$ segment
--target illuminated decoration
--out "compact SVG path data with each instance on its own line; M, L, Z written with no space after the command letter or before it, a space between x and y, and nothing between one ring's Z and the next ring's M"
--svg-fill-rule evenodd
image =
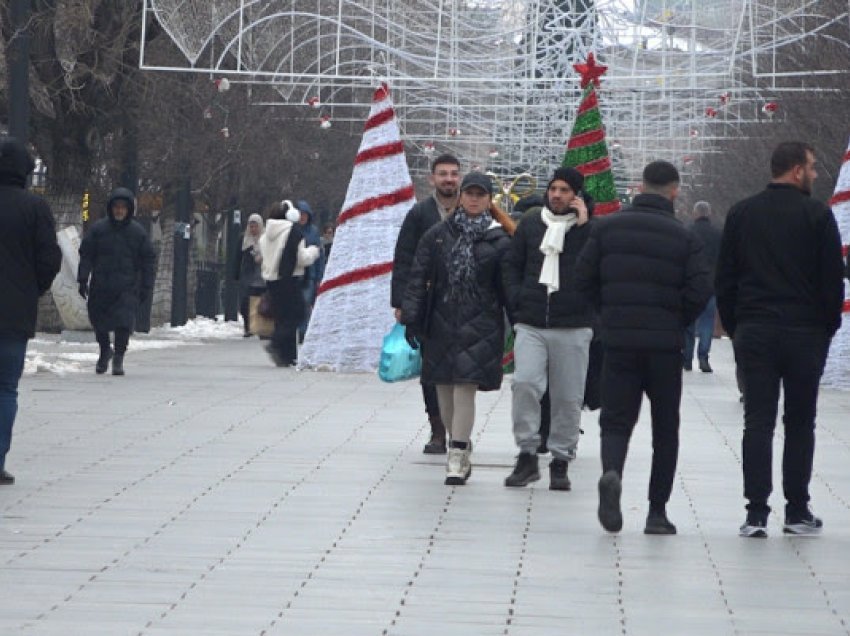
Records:
M88 190L83 192L82 198L81 211L83 224L84 223L88 222L90 218L90 196Z
M458 128L451 128L448 130L448 134L452 137L457 137L457 136L461 135L461 130Z
M728 92L724 92L719 96L720 104L724 106L728 105L730 101L731 97L730 93Z
M314 108L318 108L321 106L321 102L319 97L317 96L312 96L307 100L307 104L311 107Z
M716 118L718 114L718 110L713 107L707 107L705 110L705 115L710 118Z
M219 132L224 139L228 139L230 136L230 132L228 127L222 127Z
M230 81L226 78L219 78L214 81L214 83L217 89L220 93L227 92L230 88Z
M762 112L770 118L773 117L778 110L778 103L771 101L765 103L762 107Z
M496 149L491 149L488 154L489 157L494 159L498 157L500 152Z
M325 115L320 118L320 127L323 129L327 129L331 128L332 124L330 115Z
M434 142L430 141L426 141L423 145L423 151L427 154L433 154L436 150Z

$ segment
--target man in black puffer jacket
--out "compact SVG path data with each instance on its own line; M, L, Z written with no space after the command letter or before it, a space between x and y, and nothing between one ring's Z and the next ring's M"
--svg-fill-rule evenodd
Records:
M26 190L27 177L34 170L34 163L25 146L15 138L5 137L0 140L0 296L3 306L0 316L0 485L11 485L15 478L5 470L5 459L11 445L12 431L17 411L17 388L23 370L28 339L34 336L36 322L38 298L49 289L61 265L61 254L57 242L52 213L46 201Z
M551 406L551 421L547 444L553 458L550 464L550 490L570 490L570 482L567 476L568 461L574 460L580 433L580 423L593 321L592 308L574 287L575 262L589 235L589 209L580 195L584 181L583 175L573 168L562 167L557 169L548 185L543 207L524 216L516 231L503 269L508 298L516 322L515 329L512 417L514 437L520 451L514 470L505 480L506 487L521 487L539 479L537 451L540 444L541 400L548 386Z
M79 249L80 261L77 278L81 295L88 300L88 313L101 351L95 369L98 374L104 374L111 358L113 375L124 375L123 360L135 322L138 305L145 302L153 291L155 252L147 234L139 223L133 220L135 197L129 189L117 188L111 194L107 203L107 217L96 222L84 238ZM111 349L110 334L115 331L115 350Z
M401 306L408 286L415 253L421 238L432 226L443 221L453 212L457 205L460 179L460 163L456 157L447 154L438 156L432 163L430 181L435 190L432 196L423 201L416 203L406 215L399 233L395 250L391 284L391 305L394 309L396 320L400 318ZM440 415L435 385L422 383L422 391L432 435L422 451L427 454L443 454L447 453L445 428Z
M653 455L649 493L650 509L645 529L646 534L675 534L676 528L666 517L666 504L671 494L678 454L679 411L682 386L682 353L684 328L698 316L712 294L709 272L699 239L675 218L673 202L678 194L679 176L674 165L657 160L644 168L642 192L629 208L596 221L576 267L576 287L599 309L605 353L602 374L602 401L600 419L603 474L599 482L599 521L608 532L618 532L622 526L620 499L622 474L631 434L638 417L644 391L652 404Z

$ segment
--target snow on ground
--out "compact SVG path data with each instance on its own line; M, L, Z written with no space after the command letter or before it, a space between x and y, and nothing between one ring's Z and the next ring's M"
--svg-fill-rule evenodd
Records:
M40 334L29 342L25 361L24 374L47 372L62 375L67 373L90 372L98 356L98 346L94 339L94 333L86 332L81 338L65 339L62 334ZM133 352L174 347L199 345L207 341L242 338L243 329L241 321L224 322L222 315L216 320L201 317L191 320L181 327L172 327L168 324L152 329L149 334L136 333L131 338L128 351Z

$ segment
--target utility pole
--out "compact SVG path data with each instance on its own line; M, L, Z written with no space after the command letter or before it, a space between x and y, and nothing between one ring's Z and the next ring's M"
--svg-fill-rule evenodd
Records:
M238 271L241 254L240 242L239 242L242 225L241 211L237 209L232 209L228 212L227 225L225 233L226 240L224 276L223 312L225 321L238 321L238 310L239 302L237 285L234 276L234 271Z
M10 11L12 37L8 50L9 92L9 133L24 144L28 144L29 132L29 115L30 111L29 100L30 22L31 12L31 0L11 0Z
M182 158L176 198L176 216L174 226L174 250L172 288L171 327L185 325L188 319L188 280L189 248L191 236L191 185L190 181L188 159Z

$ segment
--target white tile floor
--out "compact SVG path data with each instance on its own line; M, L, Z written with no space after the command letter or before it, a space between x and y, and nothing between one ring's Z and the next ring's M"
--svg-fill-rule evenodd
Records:
M547 477L528 489L508 490L501 485L515 457L509 421L510 389L479 395L473 475L468 487L444 487L442 460L420 454L427 427L416 382L385 386L376 377L305 373L272 368L257 342L238 340L196 347L141 352L127 357L127 377L37 374L23 379L13 450L7 463L19 482L0 491L0 634L122 635L253 634L376 636L513 636L703 634L850 635L850 429L850 393L825 392L821 399L813 504L826 526L823 537L801 540L782 536L779 514L772 515L769 540L742 540L735 533L744 516L740 470L741 419L728 341L715 343L714 374L686 373L679 472L669 511L680 532L675 538L642 535L650 454L646 412L633 440L624 482L625 527L619 536L606 535L596 522L596 481L599 475L597 414L586 414L579 458L570 468L573 492L548 492Z

